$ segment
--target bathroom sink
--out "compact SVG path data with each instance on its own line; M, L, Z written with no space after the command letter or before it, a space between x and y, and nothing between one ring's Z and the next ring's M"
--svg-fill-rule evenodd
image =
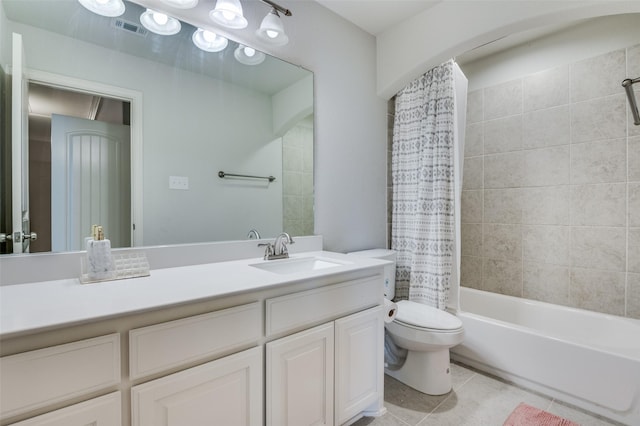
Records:
M348 264L347 262L342 262L330 259L315 257L307 257L303 258L295 258L266 261L262 263L252 264L249 266L279 274L289 274L307 272L311 272L340 266Z

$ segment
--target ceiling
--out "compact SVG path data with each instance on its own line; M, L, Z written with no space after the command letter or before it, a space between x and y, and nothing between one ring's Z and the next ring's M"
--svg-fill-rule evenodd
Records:
M373 35L377 35L407 19L434 6L443 0L315 0L315 1L351 22L365 31Z
M30 82L28 103L29 115L29 135L32 140L51 141L51 120L53 114L69 116L118 124L129 124L128 111L125 107L126 102L95 95L46 86Z
M454 0L314 0L320 4L369 33L376 36L395 26L402 25L402 22L420 13L424 12L445 1L456 1ZM456 55L456 61L460 66L499 52L528 42L565 29L583 22L583 20L575 20L560 24L544 26L499 38L469 51ZM459 5L464 8L463 4Z

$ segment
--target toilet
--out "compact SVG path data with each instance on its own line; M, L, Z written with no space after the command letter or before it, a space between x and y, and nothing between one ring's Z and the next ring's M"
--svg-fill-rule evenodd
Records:
M385 373L405 384L421 392L432 395L440 395L448 393L452 389L449 349L463 341L464 331L461 320L448 312L419 303L406 300L397 302L398 307L396 318L391 322L385 324L387 335L392 339L392 344L406 351L406 358L400 366L395 368L385 368ZM375 249L351 253L349 254L389 260L395 263L385 268L385 298L392 300L395 294L395 267L396 253L391 250Z

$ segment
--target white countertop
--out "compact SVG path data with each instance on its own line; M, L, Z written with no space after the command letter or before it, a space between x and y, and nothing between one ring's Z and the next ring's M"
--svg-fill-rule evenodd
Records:
M318 277L338 274L388 264L383 260L322 251L294 254L289 259L315 257L335 260L339 266L313 271L279 274L250 266L254 264L269 262L283 262L279 260L264 261L260 258L255 258L153 270L150 276L88 284L81 284L78 278L4 286L0 287L0 337L6 337L128 314L180 304L260 290Z

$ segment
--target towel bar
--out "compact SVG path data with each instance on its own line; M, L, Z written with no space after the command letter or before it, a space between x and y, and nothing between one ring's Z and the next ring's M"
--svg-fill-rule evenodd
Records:
M248 178L253 179L265 179L269 181L270 182L272 182L277 179L273 176L257 176L251 175L235 174L227 173L223 171L219 171L218 174L219 178L232 177Z

